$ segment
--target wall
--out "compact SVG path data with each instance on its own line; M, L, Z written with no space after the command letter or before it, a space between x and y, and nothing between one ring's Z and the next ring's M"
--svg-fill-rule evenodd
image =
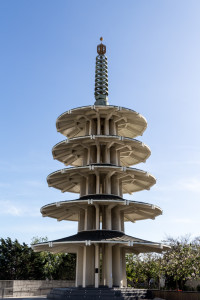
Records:
M198 285L199 287L200 285L200 280L190 279L192 280L187 280L186 282L186 286L190 287L196 290Z
M0 280L0 298L6 297L9 296L17 297L24 296L32 296L47 295L53 287L72 287L76 286L74 281L54 280L4 280Z
M200 292L192 292L174 291L166 291L152 290L153 297L158 297L162 298L166 300L200 300Z

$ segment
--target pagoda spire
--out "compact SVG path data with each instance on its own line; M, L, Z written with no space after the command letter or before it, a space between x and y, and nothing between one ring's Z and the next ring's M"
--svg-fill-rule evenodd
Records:
M102 45L103 38L101 36L100 40L101 42L102 43L97 46L97 51L98 55L96 57L95 79L95 91L94 93L96 101L95 100L95 105L108 105L108 77L107 62L107 58L105 55L106 51L106 47L103 43Z

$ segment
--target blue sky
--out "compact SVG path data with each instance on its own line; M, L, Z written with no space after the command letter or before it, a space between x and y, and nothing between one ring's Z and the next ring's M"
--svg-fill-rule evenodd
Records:
M51 150L56 143L64 139L62 135L56 132L55 121L60 114L69 109L94 103L94 78L96 47L99 42L99 37L103 35L107 50L109 77L109 104L125 106L139 112L148 120L148 127L143 136L138 138L151 148L152 154L146 163L137 166L151 173L157 178L157 184L149 191L139 192L125 198L156 204L163 209L163 216L150 220L126 224L126 234L154 241L161 241L168 235L175 237L187 234L198 237L200 225L200 103L200 1L171 0L163 1L158 0L124 1L115 0L89 1L16 0L0 0L0 79L1 83L0 94L1 107L0 114L1 141L0 154L0 237L17 239L21 242L30 243L33 236L46 236L50 239L60 238L77 232L77 223L44 218L40 214L40 206L53 202L68 199L75 199L76 195L61 192L47 186L46 179L48 174L64 166L60 163L52 159Z

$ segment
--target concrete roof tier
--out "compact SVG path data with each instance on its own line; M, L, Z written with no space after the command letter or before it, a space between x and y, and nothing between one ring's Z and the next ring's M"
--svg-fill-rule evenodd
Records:
M62 201L49 204L42 207L40 211L41 211L43 217L49 217L57 219L57 221L67 220L70 221L79 221L79 214L81 210L86 209L90 205L99 205L108 207L112 204L112 208L118 209L119 211L124 213L124 221L128 221L135 222L141 220L150 219L154 219L158 216L162 214L162 210L157 206L147 203L140 202L121 199L116 199L113 195L113 200L111 195L102 195L104 196L103 200L102 198L98 199L97 195L89 195L92 196L84 200L80 199L67 201Z
M123 166L129 166L143 162L145 162L149 156L150 156L151 152L148 146L141 142L134 139L121 137L122 136L98 135L87 136L77 137L65 140L55 145L52 150L53 158L58 160L66 165L79 166L83 166L83 159L85 152L89 147L101 145L101 146L105 146L109 149L112 147L119 151L120 157L120 164Z
M118 179L122 184L122 191L125 195L127 193L131 194L138 191L144 190L148 190L156 183L156 179L153 176L146 172L135 168L123 167L113 165L109 164L94 164L81 167L74 167L62 169L52 173L47 177L47 180L49 187L53 187L61 190L61 192L65 192L80 193L80 184L82 179L87 177L93 174L101 176L106 179L112 177L110 176L116 175L116 179Z
M57 131L69 138L86 135L86 122L96 119L106 119L109 121L111 118L117 125L118 131L118 135L132 138L143 134L147 126L147 122L145 118L141 115L133 110L126 108L117 106L107 105L103 105L97 106L94 105L90 106L85 106L73 109L66 112L60 115L57 119L56 123ZM99 131L97 134L101 134Z
M169 247L160 243L156 243L137 238L124 234L123 232L111 230L92 230L88 231L82 231L72 236L48 242L32 245L33 249L38 252L41 251L49 251L53 253L64 252L77 252L79 246L90 246L94 244L109 244L113 246L118 245L126 249L126 253L134 253L138 254L139 253L156 252L161 253L161 252L169 249Z

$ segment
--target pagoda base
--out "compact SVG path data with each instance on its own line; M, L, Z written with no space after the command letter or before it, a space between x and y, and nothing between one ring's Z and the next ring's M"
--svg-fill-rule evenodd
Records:
M110 300L114 299L119 300L125 299L130 300L149 299L153 299L151 291L145 289L123 288L109 288L105 286L101 286L103 287L96 288L92 287L82 288L81 287L77 288L56 288L52 289L50 293L47 296L48 299L54 299L63 300L67 299L78 300L86 299L93 300L101 300L99 299L106 300Z

